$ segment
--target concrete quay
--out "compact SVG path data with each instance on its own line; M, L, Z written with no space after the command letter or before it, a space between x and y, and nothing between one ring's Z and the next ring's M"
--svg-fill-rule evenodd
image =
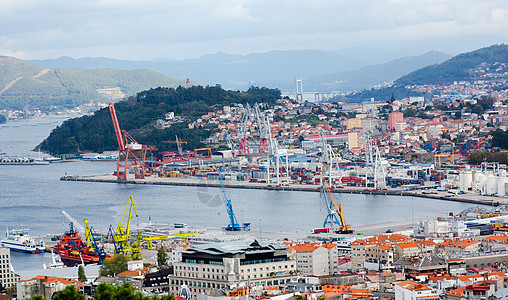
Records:
M490 206L508 205L508 199L501 197L485 196L472 193L459 194L455 195L446 191L439 191L435 189L418 190L396 189L391 188L380 190L375 190L363 187L345 187L343 188L337 188L332 191L336 193L366 194L379 195L393 195L428 198ZM98 182L109 183L132 184L145 184L164 185L187 186L220 187L220 181L216 180L189 178L171 178L149 177L142 179L129 178L124 181L118 181L114 175L95 175L93 176L64 176L59 180L68 181ZM270 186L265 183L256 183L241 181L232 181L226 180L222 182L226 188L257 189L271 190L292 191L319 192L321 187L317 185L311 185L293 184L277 186L274 185Z

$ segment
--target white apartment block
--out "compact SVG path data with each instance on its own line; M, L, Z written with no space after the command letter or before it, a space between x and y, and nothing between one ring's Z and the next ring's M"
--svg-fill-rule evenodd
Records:
M10 256L10 251L8 248L0 247L0 282L4 287L8 287L12 286L20 279L19 276L14 273L14 270L11 265Z

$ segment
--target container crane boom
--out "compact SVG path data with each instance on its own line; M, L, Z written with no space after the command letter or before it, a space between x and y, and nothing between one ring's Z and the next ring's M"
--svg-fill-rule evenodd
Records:
M109 108L113 123L120 151L124 151L125 150L125 146L124 139L122 135L122 131L121 131L117 117L115 108L113 103L109 103Z
M76 220L65 211L61 211L61 212L69 221L73 223L73 226L77 228L79 232L83 233L81 234L86 234L85 229L81 224L79 224L77 220Z

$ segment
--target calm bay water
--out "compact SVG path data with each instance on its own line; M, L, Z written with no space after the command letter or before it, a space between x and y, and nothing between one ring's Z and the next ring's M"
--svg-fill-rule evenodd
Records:
M60 234L69 228L67 220L59 211L65 210L78 221L87 218L95 229L104 229L119 221L129 197L133 196L137 203L138 217L134 224L146 223L149 218L155 223L169 223L182 222L193 225L222 227L228 224L227 214L220 200L219 188L207 188L167 186L133 185L110 183L66 182L58 179L65 175L87 175L113 173L116 162L106 161L100 162L81 161L44 165L0 165L0 228L23 226L30 228L33 235ZM289 232L306 231L322 226L326 209L319 197L319 193L232 189L227 192L232 200L236 215L240 222L251 222L254 229ZM411 216L413 206L414 217L429 216L446 213L450 211L459 212L468 206L467 204L428 199L394 196L339 194L336 198L342 202L348 221L353 225L366 224L407 218ZM63 122L64 117L48 117L44 118L18 121L0 125L0 149L12 156L28 156L35 157L41 155L30 151L48 135L51 130ZM30 264L26 262L20 263L26 256L22 254L13 257L14 268L28 268ZM35 268L40 268L42 262Z

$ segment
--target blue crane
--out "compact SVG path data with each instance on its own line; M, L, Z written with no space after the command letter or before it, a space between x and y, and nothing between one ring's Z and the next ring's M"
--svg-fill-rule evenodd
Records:
M335 233L344 234L349 234L354 233L353 228L349 225L347 225L345 220L344 215L342 208L342 204L337 202L334 197L329 188L325 180L323 182L321 189L320 196L324 201L326 205L328 212L323 225L326 228L331 228Z
M233 210L231 199L228 198L226 192L223 182L222 176L219 168L217 168L218 175L222 192L222 197L230 220L229 224L225 227L223 227L223 230L230 231L238 231L242 230L246 231L250 231L250 223L244 223L243 226L239 224Z

